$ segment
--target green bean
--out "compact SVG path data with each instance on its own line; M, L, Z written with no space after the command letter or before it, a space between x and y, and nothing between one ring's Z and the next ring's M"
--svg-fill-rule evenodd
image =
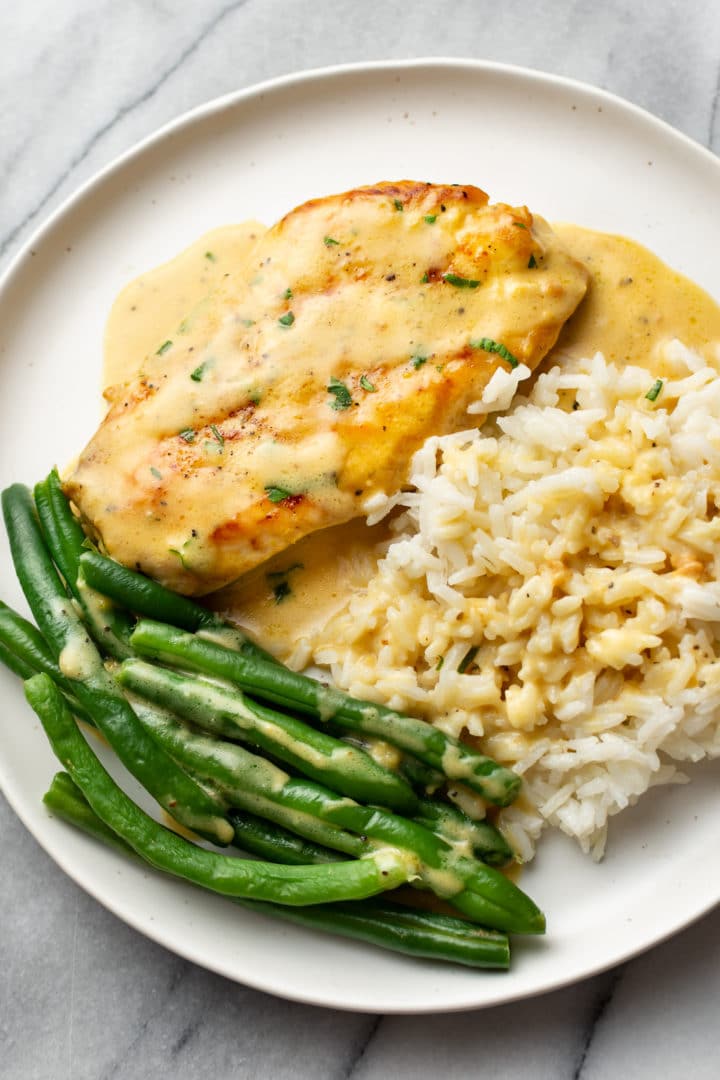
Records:
M539 910L520 889L514 886L515 896L511 898L505 886L512 883L494 868L481 863L472 863L468 860L458 860L454 868L458 875L462 874L466 887L447 898L454 908L476 923L511 933L544 934L546 927L545 918Z
M462 744L426 722L397 713L380 705L354 699L341 691L329 688L309 677L224 647L212 631L201 630L197 636L148 620L141 620L132 634L131 645L144 656L177 666L188 667L226 679L251 693L286 707L316 716L322 721L357 730L383 739L454 779L460 779L490 802L502 806L508 805L517 795L521 782L518 775Z
M136 715L156 743L192 778L219 801L224 808L236 807L268 819L316 844L328 847L353 857L360 857L368 852L367 845L355 834L322 819L317 810L318 786L309 781L293 780L280 767L236 745L194 732L168 712L138 700L134 705ZM330 793L334 802L343 801L334 793Z
M317 845L255 815L235 809L230 810L218 797L216 814L227 816L234 830L234 844L256 855L276 861L289 862L298 865L316 862L336 861L342 857L335 850ZM3 644L4 630L15 648L20 643L31 657L34 667L8 652L7 665L23 678L29 678L39 670L44 670L58 683L67 683L58 667L49 656L49 650L34 626L0 602L0 660L4 660ZM92 719L77 701L66 696L66 700L73 712L86 722L92 723ZM347 844L339 846L356 854L362 854L363 845L351 838ZM144 703L137 708L148 715L153 711ZM334 839L337 843L337 830L328 825Z
M442 772L427 765L412 756L405 754L400 761L399 770L413 787L427 795L432 795L444 785L446 778Z
M117 660L121 660L133 654L127 643L133 622L126 612L120 610L106 597L90 587L84 578L79 561L87 542L84 533L63 492L57 471L53 469L46 479L35 486L34 493L35 505L43 534L51 555L65 581L68 591L79 604L91 635L103 652Z
M268 752L291 767L340 793L364 802L378 804L402 811L413 811L418 803L411 788L396 774L378 764L367 754L311 727L302 721L254 703L234 687L223 687L204 678L178 674L140 660L127 660L115 674L116 680L126 689L171 711L205 730L217 735L250 743Z
M134 849L98 817L68 773L59 771L53 778L50 787L43 797L43 802L54 814L126 855L135 857Z
M45 545L29 491L21 485L13 485L2 493L2 506L15 569L38 626L74 695L91 715L122 762L167 811L188 827L221 844L232 841L232 829L227 820L216 815L213 801L203 789L187 777L164 752L156 747L107 671L83 624L66 594Z
M34 488L34 500L37 513L47 545L64 580L69 594L79 601L80 597L76 585L79 568L79 554L85 539L82 527L67 505L68 513L60 518L55 513L54 505L57 501L57 492L59 488L59 478L56 470L52 470L46 479L37 483ZM58 481L51 488L50 479Z
M312 842L280 826L246 811L233 808L228 811L228 817L234 829L236 846L264 859L291 865L306 865L341 861L345 858L343 854L324 846Z
M141 616L147 616L193 632L202 629L210 630L222 636L223 642L227 647L272 663L277 663L274 657L255 643L240 630L227 624L220 616L189 599L172 592L154 580L96 552L84 551L80 557L80 568L88 584L127 610Z
M514 853L499 830L489 822L473 820L458 807L435 798L421 797L412 818L451 843L466 843L488 864L500 867L504 866L514 858ZM395 767L418 787L435 791L446 781L441 774L417 761L404 756L388 744L379 740L352 734L343 735L342 740L363 749L377 760L384 762L388 760L392 753L398 757Z
M229 817L235 829L235 841L239 847L243 847L264 859L271 859L277 862L326 862L343 857L325 848L319 848L275 825L249 814L231 810ZM430 920L428 928L432 933L446 917L464 940L468 932L478 929L481 934L495 935L500 931L471 928L457 918L427 913L413 913L413 926L418 926L414 918ZM478 922L489 912L486 904L478 906L476 897L471 890L464 890L451 898L452 904ZM393 927L402 926L404 918L408 913L406 908L397 905L391 914ZM379 918L374 909L370 915L371 921ZM510 963L510 948L507 948L506 961ZM332 912L337 912L338 907L334 906ZM367 900L363 907L370 906ZM497 965L505 968L504 962ZM310 858L307 848L311 847ZM328 924L323 929L331 929Z
M36 673L36 670L28 664L19 656L8 649L0 638L0 662L15 674L24 680Z
M236 903L264 915L283 918L309 928L367 942L380 947L418 957L454 962L474 967L505 969L509 966L509 944L506 935L497 932L484 930L449 916L415 910L383 900L370 900L300 908L289 908L274 904L235 899ZM97 817L67 773L57 773L43 800L51 811L63 820L129 856L135 856L135 852ZM283 862L294 862L294 850L291 859L277 858ZM267 824L256 819L259 826ZM297 839L286 833L290 840Z
M214 785L227 802L267 818L315 842L352 854L370 852L380 845L396 848L415 858L419 881L454 904L458 895L462 910L481 924L516 933L543 932L545 919L531 900L495 869L457 852L450 843L418 823L379 808L361 805L349 798L343 798L318 783L291 777L281 769L232 743L222 742L193 731L166 713L137 713L159 744L184 768L206 785Z
M432 797L445 786L446 776L381 740L354 732L345 732L329 723L326 728L345 742L363 749L376 760L386 763L400 774L420 793L418 803L413 818L451 842L469 841L475 852L491 865L502 866L514 858L514 854L500 832L488 822L471 819L452 798L462 786L456 782L436 798Z
M194 632L203 627L215 627L219 619L216 614L187 598L169 590L155 581L97 552L83 551L80 561L88 583L126 609L140 615L152 613L160 620Z
M94 726L94 721L88 712L75 697L71 684L63 675L59 667L53 659L51 651L35 626L17 613L7 605L0 601L0 660L16 674L24 680L41 671L45 672L56 682L76 717L89 725Z
M51 650L40 633L34 625L2 601L0 601L0 642L17 657L35 671L46 670L53 676L61 674L53 658Z
M254 815L234 809L227 814L235 832L234 845L268 861L291 865L321 864L342 861L344 856L330 849L316 845ZM89 832L127 854L136 854L131 847L97 817L69 775L60 771L55 776L48 791L43 798L44 803L59 816L68 817L63 812L64 808L72 809L79 825Z
M326 721L323 726L327 732L347 743L363 750L376 761L402 776L413 789L425 795L431 795L444 785L446 778L442 773L405 754L386 740L354 731L349 731Z
M21 655L29 658L28 665L18 658L19 667L13 666L14 654L9 653L7 664L24 679L43 669L59 684L68 689L68 683L51 657L48 647L35 627L0 601L0 660L4 659L3 642L7 641ZM282 838L287 845L297 850L297 864L315 861L314 850L317 846L250 814L233 811L228 816L235 831L235 843L258 855L273 857L267 841L268 833L279 845ZM452 813L451 809L424 799L419 818L431 831L435 831L434 823ZM74 714L89 724L93 720L74 697L66 697ZM445 839L457 840L461 835L457 829L443 834ZM320 848L326 857L338 858L336 853L327 848ZM236 734L231 726L229 732L219 725L219 733ZM469 823L475 828L491 828L483 823ZM217 814L224 814L227 808L219 804ZM180 678L171 671L162 674ZM197 718L202 724L203 716L199 714ZM458 813L457 817L463 823L463 816ZM464 819L465 829L470 819ZM129 688L134 689L131 682Z
M287 908L272 913L299 925L355 939L419 958L449 961L476 968L507 970L510 962L510 949L507 936L500 932L479 927L451 916L421 911L384 901L368 900L359 905L342 904L309 908ZM264 913L266 909L259 904L244 904Z
M99 818L147 861L158 868L213 891L226 895L293 905L302 905L363 898L398 886L412 876L414 869L411 859L386 849L366 858L329 864L297 867L243 860L200 848L160 825L131 801L113 781L80 733L73 718L48 675L38 674L25 683L27 699L39 717L56 755Z
M413 817L450 843L465 843L488 864L499 867L504 866L515 857L512 850L499 830L489 822L473 820L456 807L436 800L421 799L418 810Z

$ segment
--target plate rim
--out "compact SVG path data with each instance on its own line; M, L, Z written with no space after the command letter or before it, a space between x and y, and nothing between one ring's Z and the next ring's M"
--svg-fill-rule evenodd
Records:
M578 79L522 65L460 57L426 56L403 59L385 59L337 64L285 73L212 98L175 116L135 142L98 169L74 189L24 238L0 275L0 295L4 293L35 248L45 241L64 217L107 180L160 143L196 123L240 104L289 87L316 83L335 78L377 72L391 73L427 69L500 75L569 91L597 104L605 102L636 118L661 135L669 136L687 152L696 155L720 173L720 159L714 152L645 108L610 91ZM71 855L64 850L54 851L50 836L38 835L4 783L0 785L8 804L41 847L69 878L112 914L144 936L186 960L240 984L292 1001L350 1012L368 1011L368 1003L328 1001L328 996L309 988L297 990L278 987L278 982L260 972L245 973L241 979L228 965L207 959L194 950L192 942L169 941L158 924L145 925L139 916L125 911L122 902L99 896L93 886L82 880ZM638 956L691 925L720 905L720 894L665 932L607 961L600 961L580 974L559 972L556 978L538 987L506 991L492 1000L426 1003L383 1007L384 1015L415 1015L469 1011L529 999L583 981Z

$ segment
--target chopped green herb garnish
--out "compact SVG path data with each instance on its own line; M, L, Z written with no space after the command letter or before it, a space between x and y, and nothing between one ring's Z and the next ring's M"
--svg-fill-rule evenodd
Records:
M210 429L214 437L222 449L224 446L225 439L215 424L211 424Z
M338 411L348 409L352 404L352 397L347 385L332 376L327 387L328 392L333 395L335 399L330 404L331 408Z
M207 362L203 362L191 373L190 377L193 381L200 382L202 381L206 372L207 368Z
M172 548L168 548L168 552L178 557L183 567L183 568L187 569L187 565L185 560L182 554L178 549Z
M259 405L262 397L262 394L260 390L256 390L249 393L248 398L251 403L256 406Z
M204 257L209 261L213 263L217 261L217 257L215 255L212 251L206 251Z
M440 657L437 662L435 670L439 672L442 668L444 664L445 659L444 656L440 656Z
M534 253L531 253L528 263L528 268L532 269L537 267L537 262Z
M150 470L151 474L157 479L160 480L162 479L162 475L160 471L155 467L151 465Z
M241 321L242 325L248 328L254 326L256 321L248 318L242 318Z
M644 397L652 402L656 401L663 388L663 380L658 378Z
M329 236L325 236L323 242L327 247L334 246L339 246L339 241Z
M168 351L172 347L173 343L172 340L167 340L156 350L156 355L162 355Z
M293 296L292 288L288 287L283 295L283 299L287 300L291 299Z
M292 593L292 590L287 580L282 580L273 586L273 594L276 604L280 603Z
M465 673L473 662L479 650L478 646L471 647L463 658L458 666L458 673Z
M453 273L446 273L442 275L444 281L451 285L460 288L465 288L476 289L480 284L480 280L468 279Z
M527 225L525 223L515 220L512 223L514 226L525 230L527 229Z
M417 370L427 363L427 357L418 354L412 357L411 360L412 366Z
M421 278L421 283L428 283L429 281L429 277L427 271L426 271Z
M294 323L295 319L294 314L290 311L278 318L278 322L283 326L288 327Z
M475 349L481 349L488 352L497 354L503 359L509 363L512 368L517 367L519 362L513 354L503 345L489 338L482 338L477 341L470 342L471 347Z
M194 442L196 433L192 428L186 428L179 432L179 437L189 444Z
M365 375L362 375L359 381L360 385L366 392L371 393L377 392L377 388L373 385Z
M434 224L437 219L437 215L433 214L429 214L424 216L424 221L428 224Z
M264 489L270 501L274 503L279 503L289 498L291 498L293 493L281 487L273 485L266 485Z
M404 208L403 204L400 199L396 198L393 200L394 204L395 210L399 212L403 212Z
M296 570L303 569L304 564L297 562L288 567L287 569L279 571L267 572L266 577L271 585L276 604L282 602L286 597L292 593L288 580L289 575Z

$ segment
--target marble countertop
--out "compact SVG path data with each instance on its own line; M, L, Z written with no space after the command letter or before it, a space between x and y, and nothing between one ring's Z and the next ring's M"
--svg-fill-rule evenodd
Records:
M720 910L632 962L572 987L532 1000L481 1012L431 1017L387 1017L344 1013L288 1003L226 981L176 957L124 925L71 882L41 850L0 797L3 860L0 881L0 1076L12 1080L232 1077L349 1079L493 1076L497 1080L614 1080L691 1074L698 1080L719 1074L714 1038L720 987ZM173 0L141 0L119 5L106 0L30 0L22 6L6 5L0 18L4 105L0 119L0 268L49 212L88 176L134 142L177 114L212 97L278 74L340 62L431 55L464 56L511 62L583 79L629 98L720 153L720 7L697 0L606 0L540 0L531 7L521 0L402 4L397 0L359 4L354 0Z

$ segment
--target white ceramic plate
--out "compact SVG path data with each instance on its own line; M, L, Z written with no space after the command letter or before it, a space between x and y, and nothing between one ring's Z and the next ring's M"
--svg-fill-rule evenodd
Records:
M209 104L171 124L101 173L63 206L26 246L5 278L0 295L0 482L35 481L55 462L65 463L84 444L96 425L103 325L114 296L127 279L171 256L210 227L254 216L269 222L307 198L383 179L407 178L476 183L502 201L526 203L546 217L630 235L717 295L720 218L710 210L718 201L720 163L711 154L639 109L596 89L535 72L473 62L434 60L333 69L280 79ZM714 856L720 815L720 768L693 768L693 785L652 792L612 825L608 857L594 866L561 837L548 837L522 883L548 913L547 938L517 944L510 974L487 974L416 961L304 931L241 911L230 903L131 865L47 816L39 802L56 767L40 728L28 711L17 680L0 671L0 781L7 798L30 830L64 870L108 908L154 940L214 971L282 996L334 1007L383 1012L444 1011L489 1005L558 987L625 959L676 931L720 900L720 865ZM24 609L3 538L0 553L0 596Z

